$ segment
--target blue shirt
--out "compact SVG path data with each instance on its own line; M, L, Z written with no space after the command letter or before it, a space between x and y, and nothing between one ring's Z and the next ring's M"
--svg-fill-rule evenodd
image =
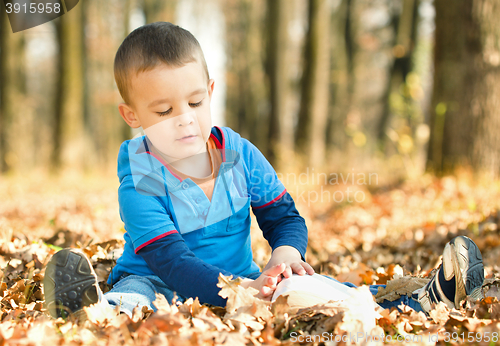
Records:
M219 272L236 276L255 278L261 273L252 258L250 231L250 208L251 206L265 237L273 249L282 245L295 246L304 259L307 242L307 227L295 208L294 202L278 178L274 169L254 145L229 128L214 126L211 135L222 155L222 161L215 183L211 202L202 190L189 178L182 180L149 151L150 144L145 135L122 143L118 157L118 175L121 183L118 192L121 218L125 225L125 248L108 280L109 284L116 282L123 273L142 275L157 275L169 286L184 296L198 296L202 302L223 305L224 301L216 295L219 289L215 286ZM196 284L189 284L197 271Z

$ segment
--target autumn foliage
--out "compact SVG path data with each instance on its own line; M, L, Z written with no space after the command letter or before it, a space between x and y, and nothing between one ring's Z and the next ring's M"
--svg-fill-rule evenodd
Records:
M300 309L290 307L284 296L272 304L254 298L252 289L243 289L236 280L220 276L221 295L228 298L226 309L203 305L192 299L172 306L160 295L155 303L158 311L136 309L132 318L108 307L97 305L86 308L87 320L81 321L73 318L53 320L44 310L42 282L45 264L60 247L81 247L91 259L103 290L108 290L105 280L122 248L122 224L119 220L115 180L84 178L77 186L69 178L41 184L35 179L21 181L13 178L0 181L0 195L5 196L0 202L0 267L2 279L0 287L0 345L236 345L323 344L335 339L340 344L364 344L367 338L348 338L361 331L383 338L368 340L374 342L404 341L416 344L490 344L500 337L500 275L497 260L500 249L500 218L499 209L500 185L496 182L475 182L466 178L445 177L441 179L426 177L418 180L365 192L367 199L360 203L305 206L297 204L309 227L310 240L307 259L318 272L358 284L387 284L386 289L381 289L375 300L392 300L423 285L438 265L444 244L456 235L464 234L472 238L482 251L485 265L484 299L480 301L467 301L461 310L450 310L443 304L438 304L428 317L409 308L378 311L375 324L366 331L367 324L359 320L354 309L333 302ZM269 252L253 219L254 258L260 266L264 265Z

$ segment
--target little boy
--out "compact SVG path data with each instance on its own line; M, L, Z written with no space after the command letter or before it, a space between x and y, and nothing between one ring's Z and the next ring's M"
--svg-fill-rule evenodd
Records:
M111 273L108 282L114 286L104 296L98 288L95 274L88 259L80 251L65 249L55 254L47 266L44 283L47 308L53 317L64 316L69 312L79 312L83 307L100 301L115 306L130 316L136 306L154 308L155 293L162 293L171 302L175 292L179 300L197 296L202 303L224 306L227 301L218 295L218 273L243 278L242 286L257 288L259 298L269 300L280 280L293 274L311 275L315 272L305 260L307 241L307 228L291 197L277 177L275 170L254 145L229 128L211 126L210 103L214 88L199 43L189 32L171 23L157 22L139 28L130 33L117 51L114 68L115 80L124 102L118 106L122 118L133 128L141 127L145 134L123 142L118 156L119 196L120 215L125 225L125 249ZM479 298L484 275L480 252L472 241L465 237L457 237L445 247L442 267L428 285L413 297L405 296L395 302L388 302L384 307L405 303L418 310L430 311L432 302L445 301L448 305L457 307L468 294ZM250 206L256 216L259 226L272 249L272 256L262 273L253 261L250 240Z

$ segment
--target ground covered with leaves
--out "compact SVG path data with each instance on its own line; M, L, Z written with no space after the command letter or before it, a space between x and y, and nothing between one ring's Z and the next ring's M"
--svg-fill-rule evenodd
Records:
M358 302L350 305L332 302L305 308L292 307L283 296L273 304L254 299L252 289L242 289L237 282L221 276L220 280L221 294L229 299L225 309L203 305L191 299L181 304L171 305L160 295L155 303L158 311L136 310L132 318L111 309L97 305L87 308L87 321L51 319L45 311L42 284L45 264L58 249L65 247L82 248L91 259L103 290L108 290L105 280L122 249L123 224L119 220L115 178L65 177L56 178L36 177L24 178L8 177L0 178L0 301L0 345L207 345L352 344L403 342L414 344L496 344L500 338L500 269L498 262L500 251L500 183L495 181L475 181L468 176L437 178L429 176L395 185L370 189L364 186L350 187L364 192L362 202L324 202L312 203L296 198L297 207L306 220L309 231L308 261L317 272L357 284L387 284L387 288L379 291L376 301L392 300L423 285L438 267L444 245L456 235L466 235L474 240L482 252L485 266L484 300L465 302L461 310L450 310L443 304L438 305L428 317L409 308L375 311L370 315L372 299L365 288L360 288ZM253 218L252 235L255 261L263 268L270 252ZM348 189L348 185L327 186L330 193ZM319 186L304 186L310 190ZM373 325L368 319L373 316Z

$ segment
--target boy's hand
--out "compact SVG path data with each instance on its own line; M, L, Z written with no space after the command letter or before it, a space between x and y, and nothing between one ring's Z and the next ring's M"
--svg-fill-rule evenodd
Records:
M264 271L268 268L272 267L280 263L284 263L286 267L282 274L285 278L291 277L293 273L300 275L306 275L304 274L313 275L315 270L306 262L302 261L301 256L298 250L293 247L289 246L280 246L273 251L271 258L268 263L264 269ZM281 276L278 281L279 283L281 280Z
M258 278L254 280L248 279L243 280L241 286L246 288L248 287L252 287L258 290L260 292L255 296L261 299L270 301L275 290L278 280L285 269L285 264L281 263L263 271L263 272Z

